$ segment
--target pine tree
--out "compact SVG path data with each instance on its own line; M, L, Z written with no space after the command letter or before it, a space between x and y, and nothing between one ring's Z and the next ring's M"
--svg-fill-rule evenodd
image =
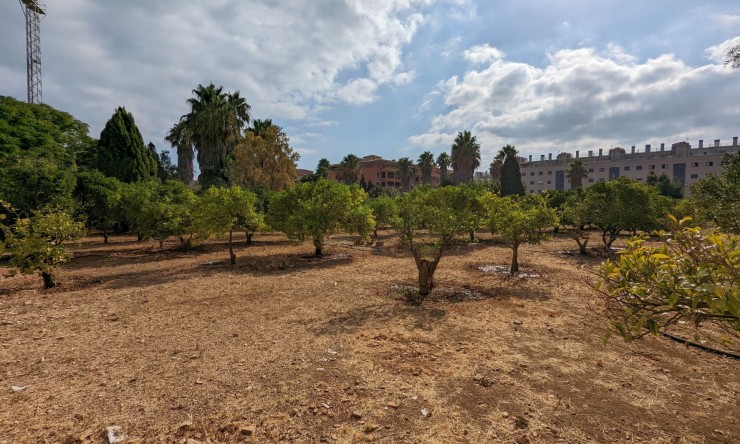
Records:
M517 158L517 152L513 146L507 144L501 151L505 158L501 170L501 196L516 195L525 195L525 190L521 179L521 175Z
M135 123L133 115L126 111L124 107L119 107L105 126L98 141L97 168L106 175L128 183L157 177L158 171L158 163L152 155L150 150L144 143L140 132Z

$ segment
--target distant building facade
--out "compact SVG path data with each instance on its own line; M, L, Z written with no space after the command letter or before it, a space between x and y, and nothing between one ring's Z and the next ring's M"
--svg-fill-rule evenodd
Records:
M366 184L401 188L401 180L396 160L388 160L376 155L369 155L360 159L361 173L357 180L364 176ZM414 165L415 173L411 178L411 187L422 185L423 183L421 171L418 165ZM340 164L334 164L330 166L328 175L330 179L339 180L340 174ZM439 186L440 182L440 171L438 167L434 167L432 171L431 180L431 186Z
M520 162L520 170L524 187L531 193L537 193L548 190L571 190L570 182L566 176L570 163L573 159L581 158L589 174L583 181L584 188L594 183L606 181L625 176L644 183L651 171L657 176L665 174L672 180L684 184L684 195L688 194L690 185L710 174L717 174L721 172L721 162L724 154L739 152L738 137L734 137L731 145L721 145L719 138L710 146L704 146L704 140L699 140L698 148L692 148L688 142L675 143L667 150L664 143L656 150L650 145L645 145L644 151L637 151L633 145L629 151L619 147L613 148L606 153L600 148L597 155L590 149L584 157L579 151L575 151L575 156L569 153L561 153L553 160L552 154L542 155L540 160L534 162L531 157Z

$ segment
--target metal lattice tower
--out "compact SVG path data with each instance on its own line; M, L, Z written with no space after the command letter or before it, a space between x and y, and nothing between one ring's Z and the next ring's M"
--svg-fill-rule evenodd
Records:
M41 0L19 0L25 16L26 28L27 58L27 95L28 103L42 103L41 51L40 46L40 22L45 16L46 5Z

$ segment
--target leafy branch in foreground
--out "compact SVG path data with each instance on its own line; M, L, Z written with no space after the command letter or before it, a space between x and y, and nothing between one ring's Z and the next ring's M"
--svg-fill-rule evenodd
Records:
M670 233L662 233L664 240L659 246L647 246L645 236L628 241L626 250L620 252L617 262L607 261L600 265L596 273L600 279L592 284L605 303L607 314L615 330L628 341L651 333L657 333L668 326L684 321L691 321L697 330L705 323L713 323L729 334L721 340L728 342L740 335L740 237L688 226L689 217L678 221L670 215L673 226Z

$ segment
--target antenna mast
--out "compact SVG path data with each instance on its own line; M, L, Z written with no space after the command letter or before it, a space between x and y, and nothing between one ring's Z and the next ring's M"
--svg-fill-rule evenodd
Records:
M28 103L42 103L41 55L40 42L40 22L46 15L45 11L46 7L44 3L40 0L19 0L25 16L26 28L27 58L27 95Z

